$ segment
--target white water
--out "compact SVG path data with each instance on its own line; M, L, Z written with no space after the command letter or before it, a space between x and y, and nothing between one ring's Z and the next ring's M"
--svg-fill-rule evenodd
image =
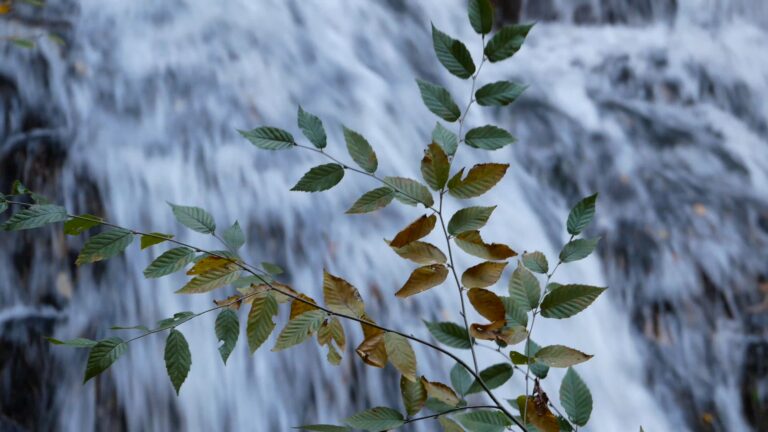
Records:
M324 266L361 289L373 317L383 324L427 337L420 319L459 319L455 287L448 283L412 300L400 301L392 295L412 269L382 242L421 211L396 205L375 215L353 217L342 214L353 200L377 184L350 173L334 191L311 195L287 191L308 167L327 162L315 154L295 151L270 153L253 148L233 131L265 124L287 128L299 136L295 121L297 103L323 118L329 133L329 152L344 157L340 123L363 133L377 150L381 173L419 178L417 162L436 119L420 104L415 76L444 83L463 106L469 97L469 86L444 72L432 54L428 21L467 42L477 59L481 42L468 25L461 1L383 2L231 1L221 4L192 0L159 2L85 1L64 16L72 20L71 49L63 59L57 47L44 44L43 53L50 62L54 101L66 115L68 156L60 181L67 207L90 211L80 190L83 174L97 184L109 219L122 225L165 232L181 232L164 201L205 207L213 212L221 228L238 219L248 234L247 259L276 261L288 269L291 285L318 299ZM726 270L745 250L735 222L713 229L706 220L690 220L696 230L727 239L722 248L697 257L697 247L711 246L712 237L694 241L675 234L674 227L689 224L685 215L671 222L643 205L658 202L652 178L668 175L672 182L701 181L723 166L714 156L719 150L742 162L748 179L718 177L724 184L712 187L725 203L738 183L742 196L764 203L768 157L765 147L766 97L747 98L747 120L720 105L722 94L703 101L698 96L703 74L726 90L741 83L754 95L768 95L765 12L759 1L727 3L702 0L682 3L676 15L641 25L575 26L568 21L537 24L524 49L509 63L484 66L481 83L512 77L531 86L517 107L499 112L473 107L469 126L494 122L512 130L520 139L515 147L491 153L461 147L457 162L464 166L487 160L512 163L505 181L478 203L499 203L484 237L511 244L517 251L539 249L553 258L566 237L563 224L570 202L597 189L610 198L599 207L596 229L612 246L622 242L620 223L630 220L653 231L672 230L670 243L658 253L657 271L644 277L640 292L636 273L623 277L617 269L612 247L607 249L611 264L592 258L560 268L557 281L600 284L627 279L626 286L615 286L587 312L567 321L538 321L534 336L541 343L563 343L597 355L578 369L592 389L596 407L588 430L689 430L683 420L686 401L676 404L661 381L680 378L678 367L692 384L702 384L700 397L715 394L718 413L729 431L750 430L742 418L738 376L729 372L696 374L710 348L704 337L683 325L677 348L661 353L671 374L654 371L654 348L647 348L632 321L650 298L682 302L702 294L701 280L686 270L703 266L727 283L738 279ZM251 358L242 339L226 367L220 364L211 315L183 325L193 352L193 369L178 398L173 393L162 363L163 336L136 342L98 385L80 383L85 354L58 348L54 357L69 367L56 369L52 422L63 431L112 429L118 412L129 430L283 430L302 423L333 422L373 404L399 407L396 373L364 367L349 348L341 367L328 366L324 352L311 344L276 354L264 347ZM151 257L132 248L124 262L116 261L102 278L83 268L72 275L74 292L54 330L57 337L104 336L109 325L148 324L182 310L209 308L211 297L175 296L181 277L147 284L140 275ZM636 135L637 112L690 132L697 146L658 149ZM741 327L728 320L717 318L713 367L743 363ZM445 381L450 363L420 349L420 369L430 378ZM667 82L678 82L680 97L643 101L646 83L660 93ZM5 292L10 307L0 317L24 313L24 297ZM636 204L622 203L615 189L628 176ZM543 388L556 400L560 373L552 371ZM520 393L522 379L517 374L500 395L511 398ZM615 66L626 63L634 76L628 83L616 80ZM0 70L23 83L24 67L0 65ZM209 238L182 234L180 238L207 247L218 247ZM358 328L347 326L351 347L360 341ZM497 363L495 353L480 351L482 364ZM704 124L724 137L716 141L700 130ZM553 166L570 157L559 179ZM662 72L653 66L660 55L668 64ZM459 253L461 269L475 262ZM20 65L29 54L8 54ZM10 274L10 260L2 259L3 274ZM729 207L707 202L718 213Z

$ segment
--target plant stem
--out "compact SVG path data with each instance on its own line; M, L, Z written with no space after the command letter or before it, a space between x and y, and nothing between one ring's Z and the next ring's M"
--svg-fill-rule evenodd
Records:
M406 420L404 424L414 423L418 421L436 418L456 412L474 409L498 409L498 407L491 405L480 405L476 406L470 406L460 407L448 410L435 414L414 418Z

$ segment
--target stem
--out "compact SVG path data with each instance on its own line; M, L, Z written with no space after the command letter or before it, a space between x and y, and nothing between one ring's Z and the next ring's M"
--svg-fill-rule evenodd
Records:
M436 418L456 412L473 409L498 409L498 407L491 405L480 405L476 406L468 406L456 408L448 410L435 414L414 418L406 420L404 424L414 423L418 421Z

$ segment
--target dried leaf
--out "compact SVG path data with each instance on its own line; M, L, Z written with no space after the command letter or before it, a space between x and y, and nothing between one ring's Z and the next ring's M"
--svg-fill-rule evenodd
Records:
M342 314L359 318L364 314L364 303L357 289L349 283L343 279L333 275L324 270L323 281L323 292L326 305L331 311Z
M493 285L498 281L502 274L508 262L494 262L486 261L468 269L463 273L461 281L463 286L467 288L485 288Z
M425 215L422 216L416 220L396 235L390 243L390 246L397 248L403 247L414 241L421 239L430 233L434 228L437 219L434 214L429 216Z
M403 287L394 294L398 297L405 298L430 289L443 283L448 275L448 270L443 264L435 264L433 265L425 266L415 269Z
M291 304L290 313L290 320L292 320L299 315L305 312L318 309L310 305L297 299L294 299ZM299 298L309 302L313 304L316 304L315 300L310 297L303 294L299 294Z
M417 363L415 354L407 338L395 333L389 332L384 334L384 341L385 347L389 361L395 368L399 370L402 375L409 380L416 381L416 375Z
M480 232L475 230L461 233L455 237L455 241L458 246L467 253L488 260L504 260L516 256L516 252L506 245L497 243L486 244L481 237Z
M418 241L414 241L398 249L394 247L392 249L400 256L422 265L437 264L443 264L447 262L447 259L443 252L438 248L430 243Z
M473 288L468 291L467 295L471 303L477 312L491 322L501 321L505 320L505 314L506 314L503 302L496 294L488 290L480 288Z
M186 275L200 275L217 268L222 267L228 264L232 263L232 260L215 256L209 255L199 260L191 269L187 271Z
M461 400L455 392L448 386L439 382L431 382L421 376L421 381L426 389L428 396L437 400L449 406L454 407L458 406L461 402Z
M504 176L510 164L485 163L476 165L470 169L466 177L462 180L463 168L448 182L449 193L456 198L465 199L480 196L495 186Z

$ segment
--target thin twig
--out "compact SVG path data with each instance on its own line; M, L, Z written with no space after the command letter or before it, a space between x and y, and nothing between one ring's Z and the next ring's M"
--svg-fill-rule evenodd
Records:
M491 405L479 405L477 406L470 406L460 407L440 412L435 414L414 418L409 419L404 422L404 424L414 423L414 422L436 418L456 412L474 409L498 409L498 407Z

